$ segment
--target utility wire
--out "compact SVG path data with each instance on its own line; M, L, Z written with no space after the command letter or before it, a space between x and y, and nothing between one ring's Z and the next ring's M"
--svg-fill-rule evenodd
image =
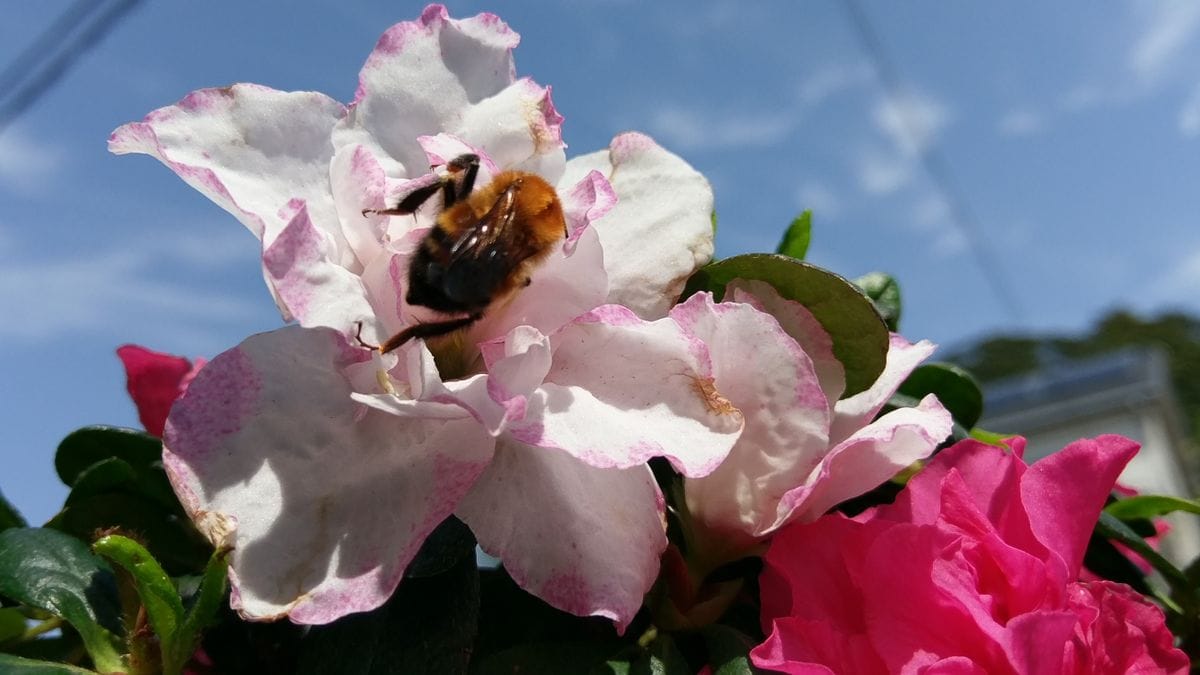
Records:
M0 134L4 131L62 78L80 58L101 41L142 0L115 0L73 38L69 38L88 18L94 9L102 4L92 0L77 0L0 73L0 96L4 97L0 107ZM52 54L48 59L41 59L42 54ZM53 55L56 45L59 51Z
M985 281L1011 318L1018 323L1023 323L1024 311L1002 273L1003 268L999 259L992 254L984 231L964 195L955 182L949 164L934 142L919 143L921 132L901 104L906 89L896 67L889 58L862 7L859 0L843 0L856 33L873 64L877 76L912 146L916 151L926 173L941 194L950 211L951 218L965 238Z

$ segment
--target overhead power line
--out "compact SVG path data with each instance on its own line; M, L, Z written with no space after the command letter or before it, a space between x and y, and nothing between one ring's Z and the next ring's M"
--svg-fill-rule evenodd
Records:
M114 29L141 0L116 0L107 4L93 0L76 0L0 73L0 133L4 132L13 122L47 92L75 65L77 61Z
M926 173L942 197L956 226L963 235L985 281L1011 319L1019 323L1024 320L1024 312L1003 272L1004 268L989 246L985 233L964 195L955 182L948 162L936 143L936 137L925 143L919 142L922 132L901 103L907 91L896 67L889 57L858 0L844 0L851 23L867 55L871 60L880 83L893 108L902 130L915 150Z

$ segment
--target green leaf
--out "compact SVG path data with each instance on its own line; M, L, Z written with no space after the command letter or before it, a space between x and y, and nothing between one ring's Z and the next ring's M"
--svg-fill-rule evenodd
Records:
M671 637L665 634L658 634L646 649L636 646L628 648L621 654L611 658L602 667L592 668L591 673L610 675L692 675L692 671L686 660L679 651ZM574 672L582 672L577 667ZM573 672L569 670L559 672Z
M129 463L119 458L109 457L93 464L79 473L73 486L65 502L66 507L77 504L89 497L135 486L137 481L137 474Z
M212 552L211 545L197 532L191 522L181 513L166 510L157 502L140 495L117 491L75 498L48 522L47 526L86 540L92 538L94 532L114 528L137 534L160 563L172 574L199 572Z
M176 634L170 654L164 649L163 655L164 663L177 664L181 667L186 664L199 642L203 630L213 622L223 603L227 589L228 551L216 551L212 555L206 568L193 602Z
M605 661L621 647L611 641L554 641L525 643L472 661L470 671L471 675L511 675L515 673L570 673L609 672Z
M299 672L303 674L336 673L348 675L372 675L388 673L444 673L448 675L466 673L478 628L479 606L479 579L472 548L441 574L404 579L389 601L377 610L344 618L330 625L313 627L301 643Z
M0 671L8 675L96 675L95 671L88 670L60 663L28 659L13 655L0 653Z
M1174 589L1183 592L1187 592L1188 582L1186 575L1155 550L1140 536L1120 519L1106 511L1102 511L1096 529L1101 535L1117 541L1134 550L1153 566Z
M68 486L74 486L81 473L97 462L114 457L121 459L136 469L140 469L161 464L161 441L143 432L131 429L103 426L91 426L74 431L61 442L55 455L55 466L60 479Z
M12 528L22 528L27 526L27 522L5 497L0 492L0 531Z
M835 357L844 365L846 376L846 397L866 390L882 373L889 344L888 330L869 298L856 286L836 274L785 256L765 254L747 254L725 259L703 267L689 279L684 296L700 291L711 291L718 300L723 298L726 285L736 278L763 281L772 285L783 297L800 303L810 311L831 336Z
M712 624L702 629L701 633L708 651L708 662L712 667L714 675L755 675L761 672L752 665L749 658L749 652L756 644L755 640L735 629L721 624Z
M969 437L975 440L998 447L1007 449L1008 447L1004 440L1011 438L1012 434L1004 434L990 431L976 427L970 430Z
M7 608L0 608L0 645L17 638L21 637L25 633L27 624L27 617L17 608L9 607Z
M176 648L177 632L183 620L183 605L174 585L164 570L147 550L135 541L121 535L109 535L97 540L92 547L95 552L118 565L127 572L132 580L151 628L158 639L164 672L170 674L180 673L183 663L176 661ZM185 661L189 654L183 656Z
M1124 552L1120 550L1108 539L1094 532L1089 540L1083 561L1083 566L1092 573L1108 580L1127 584L1135 590L1145 595L1151 594L1152 590L1148 584L1144 573Z
M1120 499L1108 505L1105 510L1110 514L1124 521L1135 519L1147 519L1164 515L1178 511L1183 511L1195 514L1200 514L1200 502L1193 500L1163 495L1140 495Z
M860 287L873 302L880 314L891 331L898 331L902 308L900 288L896 280L890 275L880 272L873 272L854 280L855 284Z
M80 635L98 671L121 671L123 667L114 633L119 631L115 582L110 568L79 540L54 530L38 528L15 528L0 532L0 594L30 606L49 611L70 623Z
M463 522L454 516L450 516L435 529L422 545L421 549L405 571L405 578L412 578L432 576L443 573L458 563L462 558L473 555L476 543L473 533Z
M776 250L776 253L789 256L798 260L804 260L811 241L811 222L812 214L810 210L806 210L791 222Z
M977 423L983 412L983 395L980 386L968 372L954 365L945 363L932 363L918 366L899 387L898 392L919 400L929 393L936 394L941 403L950 411L954 420L966 429L971 429Z

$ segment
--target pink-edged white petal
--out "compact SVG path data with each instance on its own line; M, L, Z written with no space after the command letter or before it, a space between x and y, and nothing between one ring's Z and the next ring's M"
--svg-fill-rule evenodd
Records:
M604 260L609 278L608 302L628 306L647 319L664 317L678 298L688 277L711 259L713 251L713 194L707 180L679 157L665 150L646 135L630 132L615 136L608 149L571 159L562 178L558 183L560 194L569 189L592 170L598 170L608 179L619 200L614 209L595 223L604 251Z
M725 301L745 302L775 317L784 331L796 341L804 352L811 359L816 374L832 408L845 390L845 368L834 355L832 338L812 313L801 303L783 298L774 287L765 282L756 280L735 279L726 286Z
M297 623L323 624L350 613L370 610L386 602L427 535L452 512L490 460L495 442L473 420L405 419L364 410L352 400L344 369L372 358L332 330L289 327L252 337L214 359L197 376L168 418L164 442L164 464L187 512L214 543L234 545L230 575L233 607L249 619L268 620L287 616Z
M470 140L491 157L499 166L538 174L553 185L562 174L566 163L561 131L563 118L554 108L549 87L541 87L528 78L522 78L493 96L483 100L465 110L460 121L447 127L448 132Z
M577 615L609 617L622 632L637 612L658 573L660 556L666 547L664 503L649 469L641 465L622 470L595 468L555 450L542 449L504 440L497 444L495 458L455 512L471 528L483 550L500 559L518 585L555 607Z
M334 238L338 263L349 264L354 258L340 231L329 187L329 165L333 152L329 139L331 131L345 113L343 105L317 92L283 92L256 85L238 84L228 87L194 91L176 104L152 112L141 122L127 124L114 131L109 140L109 150L117 154L142 153L158 158L188 183L243 222L258 237L269 245L287 222L277 212L293 198L305 199L317 225Z
M858 430L828 451L805 481L786 493L780 501L776 520L770 530L775 530L790 522L814 520L842 501L864 494L916 462L930 456L940 443L951 434L952 416L932 394L925 397L917 407L894 410Z
M706 344L711 356L716 387L745 418L745 429L726 461L708 476L685 481L688 506L694 517L716 532L761 536L775 523L776 506L785 492L804 480L821 460L828 447L829 404L809 358L773 317L745 303L714 303L709 293L698 293L672 310L671 316L690 335Z
M517 441L542 448L559 450L598 468L625 468L638 465L655 456L665 457L683 474L693 476L708 474L720 464L742 431L743 417L714 384L705 344L685 334L670 318L652 322L643 321L627 308L609 304L585 314L552 336L553 364L543 383L530 399L525 419L510 426L507 434Z
M893 333L890 337L890 342L884 370L869 389L841 400L835 405L833 422L830 434L831 443L839 443L855 431L870 422L896 391L900 385L918 365L930 356L937 346L926 340L910 344L904 337Z
M377 156L394 158L383 166L390 177L419 175L427 170L425 155L415 140L420 136L458 129L468 107L500 92L514 81L514 67L511 54L520 37L495 15L482 14L466 19L451 19L442 5L429 5L417 21L398 23L383 34L360 72L355 101L347 117L334 134L334 145L364 144L371 148Z
M386 202L387 182L382 167L368 149L361 145L342 147L334 156L329 169L331 190L342 232L358 261L354 271L361 271L383 253L385 217L363 213L368 209L383 209L390 205Z
M264 270L282 304L305 327L326 326L352 335L360 321L363 325L362 339L376 343L385 338L378 329L371 304L361 278L336 262L334 246L328 233L318 229L311 220L306 204L296 199L284 210L291 213L287 223L271 245L265 248L263 255Z

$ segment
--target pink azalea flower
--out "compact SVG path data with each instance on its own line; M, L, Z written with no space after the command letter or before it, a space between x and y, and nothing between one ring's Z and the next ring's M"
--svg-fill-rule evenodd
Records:
M831 339L811 313L797 302L785 300L767 283L737 280L728 287L726 299L743 304L689 302L672 316L686 315L690 333L709 344L716 365L715 385L746 418L746 429L725 462L709 475L685 479L687 505L692 516L701 527L710 564L717 564L738 558L759 541L789 523L813 521L839 502L865 493L918 460L926 458L951 431L951 415L932 395L915 408L899 409L873 419L903 381L935 348L928 340L913 344L893 334L884 371L868 390L839 401L845 387L844 369L833 355ZM748 345L752 343L754 358L746 358ZM753 325L753 339L744 337Z
M511 53L519 37L494 15L452 20L441 6L431 5L417 21L398 24L385 33L361 70L356 98L348 107L313 92L281 92L249 84L200 91L113 132L111 150L151 154L243 222L262 242L264 275L284 315L300 324L252 337L208 363L173 410L165 428L164 463L185 508L211 541L232 546L232 604L247 618L322 623L379 606L389 597L427 535L445 518L456 513L524 588L565 611L609 617L622 629L638 610L666 545L662 499L645 460L664 455L685 475L703 475L723 460L742 429L741 414L718 406L708 348L667 315L688 277L712 255L712 192L702 175L640 133L621 134L605 150L565 161L558 116L546 87L515 77ZM533 284L433 355L420 339L382 357L353 340L360 323L363 341L376 343L427 315L404 303L407 263L436 216L434 207L400 218L368 214L437 179L428 169L467 151L481 156L480 186L502 169L537 173L558 189L570 235L534 273Z
M161 437L168 413L173 403L181 396L204 363L204 359L198 359L194 364L185 358L150 350L141 346L129 344L118 348L117 353L126 371L128 392L138 410L139 418L145 430L152 435Z
M973 441L962 442L938 455L908 485L895 502L849 519L839 513L784 529L773 539L762 578L763 624L770 637L751 654L758 666L790 673L942 673L1015 674L1186 673L1189 659L1173 645L1161 611L1124 584L1078 581L1082 557L1101 508L1120 471L1138 449L1136 443L1113 435L1078 441L1029 467L1020 459L1024 441L1014 442L1012 452Z

